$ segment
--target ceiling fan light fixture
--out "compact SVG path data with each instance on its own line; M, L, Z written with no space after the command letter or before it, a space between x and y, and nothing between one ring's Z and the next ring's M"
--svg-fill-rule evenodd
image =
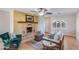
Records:
M45 13L44 9L43 11L42 9L39 13L39 15L43 16Z
M45 14L42 12L40 12L39 15L42 16Z
M45 8L38 8L34 10L38 13L38 15L42 16L45 15L48 10Z

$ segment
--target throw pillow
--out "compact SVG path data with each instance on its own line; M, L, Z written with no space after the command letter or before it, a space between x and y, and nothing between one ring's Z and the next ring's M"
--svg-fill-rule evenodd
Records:
M60 35L57 35L57 33L54 37L55 40L59 40L60 39Z
M54 39L55 34L51 34L47 36L51 39Z
M11 33L10 35L10 39L12 39L16 38L16 34L15 33Z

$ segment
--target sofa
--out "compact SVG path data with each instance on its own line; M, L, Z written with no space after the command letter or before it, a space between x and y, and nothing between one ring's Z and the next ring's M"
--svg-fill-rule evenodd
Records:
M43 45L43 49L48 50L60 50L64 49L63 41L64 43L63 39L64 41L64 36L62 32L60 31L56 31L58 32L48 35L48 37L43 37L43 42L42 40Z
M17 37L12 38L10 37L10 33L8 32L1 34L0 37L2 39L3 45L3 49L10 49L13 45L17 50L19 46L22 38L21 34L15 35Z

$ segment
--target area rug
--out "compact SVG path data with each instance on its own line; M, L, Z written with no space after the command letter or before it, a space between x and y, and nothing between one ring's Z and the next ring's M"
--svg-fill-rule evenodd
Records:
M42 50L43 48L42 41L36 42L38 41L34 41L30 42L30 45L34 48L38 50Z

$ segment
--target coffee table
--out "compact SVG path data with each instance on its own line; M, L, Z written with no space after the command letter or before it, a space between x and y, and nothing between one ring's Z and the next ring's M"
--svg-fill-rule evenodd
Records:
M60 42L57 40L51 39L47 37L43 37L43 41L42 42L44 51L45 50L53 50L57 48L55 48L56 44L52 42Z

